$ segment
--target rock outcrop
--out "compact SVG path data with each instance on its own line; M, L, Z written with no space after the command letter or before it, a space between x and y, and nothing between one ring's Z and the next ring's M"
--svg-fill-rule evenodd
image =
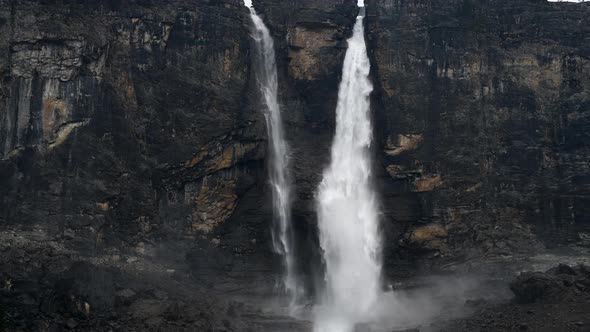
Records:
M515 299L518 303L551 302L564 302L578 295L584 294L590 297L590 270L587 266L581 265L576 267L560 264L559 266L544 272L526 272L521 274L511 283L510 287L515 295Z
M540 246L580 242L590 229L588 205L590 201L590 142L588 138L590 106L590 40L590 5L527 0L509 1L447 0L368 0L367 5L368 44L373 65L375 121L379 144L380 180L384 195L385 229L388 239L386 256L393 260L396 252L414 253L418 250L452 259L484 253L501 253L532 250Z

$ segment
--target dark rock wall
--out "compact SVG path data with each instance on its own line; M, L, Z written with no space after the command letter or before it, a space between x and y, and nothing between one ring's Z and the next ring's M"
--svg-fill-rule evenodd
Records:
M268 216L264 164L266 137L263 115L251 107L250 59L249 14L239 0L214 1L0 1L0 220L2 224L44 229L50 237L62 240L78 249L93 250L107 246L120 246L147 254L161 253L160 245L186 245L220 250L225 248L234 253L252 252L257 245L268 253L266 244ZM237 211L244 211L244 205L260 207L250 215L235 217ZM171 255L184 260L183 251L172 250Z
M381 175L379 181L383 191L384 229L389 235L386 245L388 259L396 259L394 253L420 252L456 258L484 253L505 253L533 250L539 246L537 238L547 245L581 242L590 225L590 153L590 93L590 6L586 4L556 3L538 1L418 0L368 0L368 41L376 90L374 98Z
M268 241L272 208L265 167L266 135L255 78L250 75L250 16L242 1L171 0L162 2L140 1L82 2L70 1L3 1L0 11L0 92L0 220L3 225L43 229L50 238L65 242L73 248L90 252L113 247L145 254L187 260L198 272L221 269L245 272L276 267ZM314 255L318 266L314 193L328 160L340 74L348 37L358 10L352 0L335 3L308 0L283 3L254 1L275 37L281 88L280 98L286 122L297 191L294 210L299 247L305 272L313 270L306 257Z
M276 267L268 241L271 210L265 165L266 134L254 77L250 73L249 11L238 0L94 1L0 1L0 222L1 226L42 229L49 238L90 253L112 246L145 255L166 255L179 260L187 259L198 272L220 268L240 273ZM417 256L454 260L486 253L508 253L551 245L590 242L589 94L590 82L590 6L537 1L417 0L367 0L367 41L373 65L377 187L381 194L386 265L397 267ZM254 4L274 35L278 61L281 104L285 118L295 185L294 219L301 270L308 275L319 266L314 195L329 155L342 62L358 9L353 1L294 0L290 1L258 0Z

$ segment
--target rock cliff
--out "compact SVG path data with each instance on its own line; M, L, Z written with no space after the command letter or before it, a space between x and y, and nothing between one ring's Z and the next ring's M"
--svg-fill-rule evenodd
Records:
M48 240L63 242L66 247L91 254L112 250L188 262L199 275L212 271L271 271L277 267L268 243L271 208L265 167L266 133L250 65L249 13L238 0L114 1L0 1L0 224L5 228L41 231ZM377 185L381 196L386 267L396 267L419 256L441 263L487 254L503 254L566 243L587 244L590 238L588 132L590 38L588 20L590 6L527 0L490 2L473 0L369 0L366 20L369 51L373 66ZM334 112L346 42L358 10L353 0L258 1L254 5L275 36L279 72L281 105L285 118L296 188L294 218L301 271L310 276L320 266L315 227L315 191L328 160L334 125Z
M49 240L64 241L70 248L95 255L107 249L189 262L199 275L211 270L235 271L276 269L268 240L272 212L266 174L266 136L263 113L259 111L259 95L250 70L251 55L250 22L248 11L239 0L208 1L197 0L153 2L145 1L76 2L72 1L4 1L0 11L0 182L0 223L9 228L42 230ZM297 188L295 218L303 257L316 253L314 193L329 155L339 78L348 36L358 10L352 0L330 3L309 0L284 3L257 1L256 5L275 35L281 83L281 101L287 124Z
M206 246L227 246L236 230L233 245L245 251L254 246L252 239L267 236L263 219L231 218L241 209L240 200L263 201L265 180L264 165L266 138L263 115L251 108L249 15L239 0L218 1L107 1L2 1L0 8L0 189L0 220L2 224L44 230L49 239L59 239L79 250L93 252L110 246L154 256L170 246L185 243L188 249L202 239ZM220 239L220 229L233 222L232 233ZM171 253L183 260L183 251Z
M116 324L122 329L193 327L196 315L203 329L242 330L262 323L276 329L265 317L250 314L243 322L235 317L243 310L199 299L212 295L201 287L235 291L236 283L221 279L235 277L251 291L266 290L281 262L271 252L269 234L272 210L266 170L267 140L257 85L251 71L250 17L241 0L119 0L99 1L47 0L0 0L0 281L0 331L4 322L4 303L23 329L62 328L103 330L103 316L88 313L83 301L99 298L108 314L123 312L127 320ZM551 3L538 0L367 0L366 36L372 65L376 184L381 200L386 272L401 273L409 266L439 266L487 256L508 256L549 246L590 244L590 4ZM321 271L316 225L315 192L329 158L341 66L358 9L353 0L255 0L255 7L275 37L281 100L296 189L293 212L299 268L312 288ZM72 322L59 310L68 307L79 317ZM301 329L290 320L276 319L293 330ZM89 281L105 294L79 286ZM59 298L60 305L43 307L53 297ZM63 280L74 280L72 289L61 287ZM154 320L144 316L153 309Z
M590 196L589 140L590 82L590 26L588 22L590 8L587 4L555 3L527 0L494 2L473 0L438 1L368 0L368 40L373 66L373 77L377 87L374 98L381 176L378 182L383 188L387 230L391 235L389 258L394 259L392 252L423 252L429 255L457 258L496 253L506 254L534 249L544 244L550 246L568 243L587 244L590 217L588 207Z

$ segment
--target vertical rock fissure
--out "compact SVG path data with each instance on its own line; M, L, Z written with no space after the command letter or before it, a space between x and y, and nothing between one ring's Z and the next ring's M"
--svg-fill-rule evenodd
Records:
M272 235L273 249L282 256L285 269L283 281L283 286L289 297L292 305L296 304L301 296L302 290L296 277L294 252L293 247L293 234L291 222L291 196L292 192L289 165L288 146L286 142L278 99L278 78L274 42L267 27L262 20L256 13L253 7L249 6L253 24L253 31L252 36L255 42L255 50L256 58L255 62L256 74L262 98L269 143L269 163L268 168L273 200L273 216Z
M18 144L12 142L17 142L18 113L7 100L6 105L6 109L4 121L5 121L5 133L4 151L0 151L0 157L5 158ZM14 37L15 23L16 7L15 0L10 1L10 29L9 46L12 47ZM12 51L10 48L7 53L7 63L6 74L12 81ZM14 90L19 91L15 89L9 89L9 94L12 95ZM13 119L11 117L11 110L15 110Z
M370 66L365 41L363 24L365 12L363 6L354 27L353 35L348 41L348 48L344 62L336 112L336 130L332 146L331 163L325 171L318 190L318 210L320 242L326 267L325 279L326 283L325 297L317 311L315 330L319 332L349 332L354 330L355 324L366 320L379 295L381 267L380 258L380 243L378 231L378 213L375 193L371 185L371 173L372 163L370 149L373 135L370 114L370 102L369 97L373 89L369 78Z

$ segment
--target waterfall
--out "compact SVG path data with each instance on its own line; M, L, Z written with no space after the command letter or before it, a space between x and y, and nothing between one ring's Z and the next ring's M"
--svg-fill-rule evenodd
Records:
M315 323L315 332L349 332L354 330L355 324L366 320L380 292L380 241L378 233L378 214L375 194L371 186L371 169L370 146L372 138L372 125L370 119L370 105L369 96L373 88L369 78L370 66L365 43L363 22L365 9L361 7L361 12L357 18L352 37L348 41L348 49L345 57L336 113L336 129L331 152L331 163L324 172L322 181L319 186L317 195L320 242L326 267L325 277L326 287L323 302L317 309Z
M253 7L249 6L253 27L252 36L255 42L255 59L256 76L260 87L269 142L269 176L273 200L273 216L272 235L273 247L276 252L282 256L284 262L285 270L283 285L293 303L297 300L300 290L295 273L291 219L291 185L288 171L289 167L288 148L284 136L284 132L278 100L278 87L277 70L273 39L263 21L256 13Z

